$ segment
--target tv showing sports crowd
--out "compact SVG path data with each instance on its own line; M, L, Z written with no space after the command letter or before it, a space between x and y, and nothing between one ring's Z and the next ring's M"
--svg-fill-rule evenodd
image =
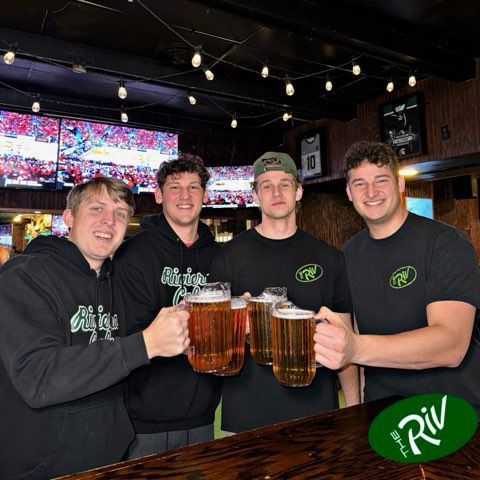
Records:
M207 167L211 177L207 185L209 194L209 200L205 205L209 207L246 207L255 206L251 186L253 179L253 166L225 166L221 167Z
M154 131L76 120L65 120L61 122L59 165L57 179L57 185L61 188L65 186L71 186L96 176L110 176L122 179L136 193L154 191L156 184L155 175L161 161L174 158L178 155L178 135L165 132Z

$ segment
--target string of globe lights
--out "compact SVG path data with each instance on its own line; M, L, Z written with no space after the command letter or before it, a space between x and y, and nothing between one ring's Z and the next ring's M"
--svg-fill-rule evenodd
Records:
M261 62L261 69L257 70L237 64L226 59L226 57L258 32L254 32L245 39L237 43L219 58L204 51L201 45L195 45L190 42L148 7L140 0L136 0L139 4L164 26L177 36L192 49L191 65L194 69L158 77L147 77L136 75L128 75L134 79L130 82L144 81L151 82L162 80L169 77L184 75L200 69L208 81L213 81L215 77L212 67L221 62L252 73L259 74L263 79L272 78L284 82L286 96L293 96L295 92L294 83L307 78L316 77L321 77L325 79L325 96L334 91L339 91L367 77L362 71L360 64L361 56L353 57L352 60L340 65L324 65L324 69L309 74L299 75L286 74L285 76L279 76L272 74L272 66L267 62ZM334 77L332 73L336 71L349 72L357 79L334 90ZM123 76L118 80L112 80L103 76L95 75L105 80L114 82L118 85L117 96L122 100L126 100L128 95L127 86L130 81L124 80ZM234 112L229 112L211 99L207 97L215 106L227 114L231 119L230 126L237 129L239 119L258 118L250 116L239 116ZM13 46L9 46L3 58L6 65L13 65L17 53L21 53L17 42ZM154 104L141 105L127 108L122 104L120 108L120 119L124 124L129 121L127 111L140 108L144 108ZM369 74L368 78L374 78L386 81L386 91L391 93L396 86L393 77L385 77ZM41 110L39 94L34 95L15 89L33 98L32 111L37 113ZM191 91L185 91L185 97L192 106L197 105L197 99ZM415 87L417 79L414 73L410 71L408 78L408 86ZM88 73L85 65L72 65L72 69L78 73ZM284 111L281 117L285 122L293 118L292 112ZM35 57L57 66L66 68L65 65L57 63L45 58ZM204 56L214 61L209 65L204 63ZM55 102L70 105L74 105L67 102ZM13 87L7 84L3 84L12 89Z

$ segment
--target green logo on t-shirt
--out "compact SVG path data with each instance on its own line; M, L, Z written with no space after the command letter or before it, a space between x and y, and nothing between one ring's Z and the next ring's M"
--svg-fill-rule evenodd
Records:
M392 288L396 289L400 289L408 286L413 283L416 279L417 275L416 269L412 266L404 266L399 268L391 275L389 283Z
M298 269L295 276L298 281L303 283L312 282L320 278L323 274L323 269L320 265L316 264L308 264L303 266Z
M434 460L453 453L467 443L472 437L477 429L478 417L474 407L464 400L456 396L436 393L413 396L395 403L384 410L375 418L369 429L368 438L371 446L380 456L399 462L424 462Z

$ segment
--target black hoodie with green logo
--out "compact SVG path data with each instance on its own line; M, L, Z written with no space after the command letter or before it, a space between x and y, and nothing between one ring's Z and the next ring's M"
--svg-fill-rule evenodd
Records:
M134 332L144 328L151 322L162 307L178 304L188 292L197 291L208 281L208 274L211 262L220 248L207 226L199 222L197 240L189 247L185 246L169 224L164 214L142 218L141 226L144 230L128 240L120 247L115 256L114 284L119 283L124 292L128 314L128 332ZM196 428L212 423L221 392L221 379L213 375L194 372L188 361L187 356L182 354L171 358L157 358L129 378L129 407L132 420L137 433L155 433Z
M125 333L125 317L122 299L112 291L110 279L110 260L105 262L98 277L73 242L51 236L34 239L23 254L9 261L0 270L0 478L44 479L75 472L120 461L133 437L133 429L125 408L123 379L135 368L149 363L141 333L120 339Z

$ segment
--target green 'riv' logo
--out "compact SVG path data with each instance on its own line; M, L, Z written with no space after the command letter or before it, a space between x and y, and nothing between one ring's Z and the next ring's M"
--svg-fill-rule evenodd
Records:
M323 274L323 269L320 265L316 264L308 264L299 268L296 273L295 276L298 281L305 283L314 281L320 278Z
M464 400L456 396L440 394L425 394L413 396L395 403L380 413L371 424L368 435L370 445L381 456L399 462L422 462L434 460L453 453L467 443L475 433L478 423L478 417L474 407Z
M412 266L404 266L397 269L390 277L390 286L395 289L399 289L407 287L415 281L417 277L416 269Z

